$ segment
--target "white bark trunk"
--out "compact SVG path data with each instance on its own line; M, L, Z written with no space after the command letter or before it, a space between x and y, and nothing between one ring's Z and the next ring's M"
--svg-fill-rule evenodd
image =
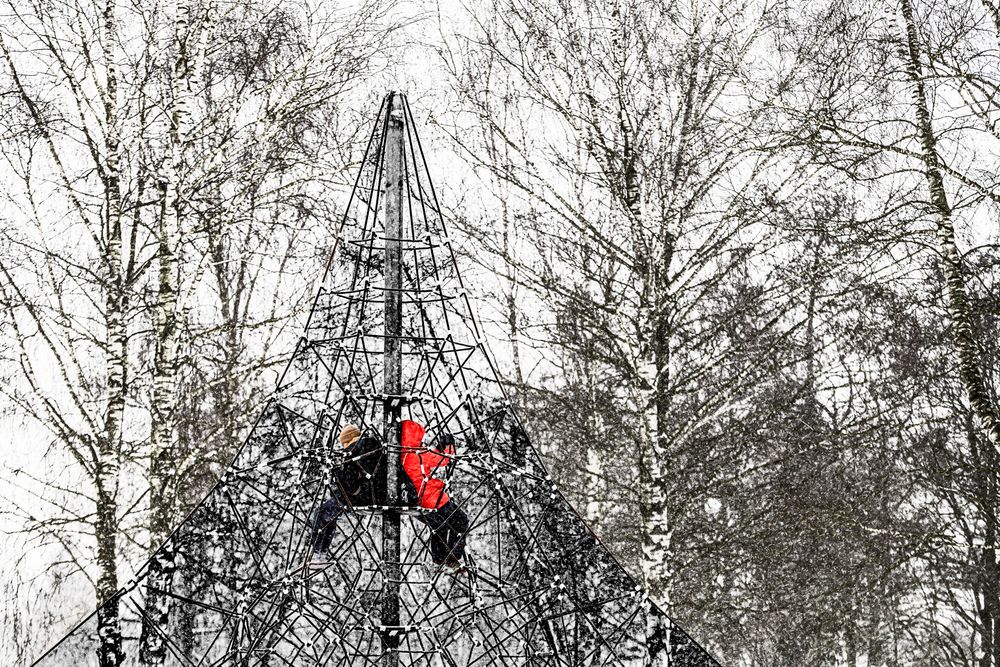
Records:
M584 514L587 522L594 530L600 534L600 528L603 520L604 510L599 498L602 491L600 481L603 474L602 455L596 448L590 447L587 451L587 455L585 472L586 474L585 497L587 501Z
M643 317L647 329L643 363L640 372L643 423L640 464L640 509L643 526L642 573L647 595L669 615L671 610L674 573L673 537L674 527L668 490L669 478L671 474L669 444L666 433L669 410L670 348L670 335L667 317L668 313L667 276L673 253L673 235L663 232L664 241L655 248L647 278L646 308ZM651 612L647 617L647 664L665 667L669 662L670 626L660 615Z
M174 410L176 399L177 350L179 339L178 304L179 270L179 247L182 199L180 178L186 164L187 130L190 124L193 65L189 47L191 6L181 1L176 8L174 31L170 52L174 59L170 85L169 152L165 159L160 185L161 207L158 232L158 281L155 314L155 342L150 459L150 546L161 549L151 562L146 587L146 614L140 639L140 657L143 665L161 666L167 658L167 649L161 635L154 628L167 628L170 617L170 597L161 592L171 590L175 564L173 547L168 543L161 544L170 532L176 510L176 481L182 472L177 469L179 457L175 447Z
M941 162L924 84L916 26L911 0L900 0L904 44L901 54L910 84L918 137L931 204L935 217L941 264L945 279L945 291L959 376L978 424L987 435L987 441L981 444L985 470L994 469L1000 437L1000 413L992 400L984 375L971 315L961 256L956 244L952 212L942 177ZM979 623L975 624L982 650L981 665L995 667L1000 664L1000 646L995 635L996 615L1000 613L1000 595L997 590L996 577L997 572L996 549L990 545L983 549L981 565L984 577L983 604L979 606ZM996 514L985 516L986 534L995 536L997 529Z
M641 517L643 525L642 560L642 571L646 590L651 599L665 609L670 607L670 587L673 575L671 566L672 558L672 528L664 486L664 467L661 460L665 454L660 442L656 402L653 392L649 392L649 406L645 411L643 453L640 468Z
M104 8L103 22L106 68L106 86L104 102L106 169L105 267L107 276L105 321L108 349L106 363L107 391L103 435L97 439L99 458L96 468L97 501L95 530L99 572L96 596L100 602L109 601L98 611L98 659L100 667L117 667L123 660L118 599L114 598L118 590L117 567L118 554L117 541L118 520L117 513L118 480L121 464L122 429L127 383L127 335L125 317L127 302L122 274L122 210L120 186L120 143L118 133L117 71L114 56L114 46L117 35L114 1L108 1Z
M949 315L952 321L952 339L957 358L958 372L977 420L994 446L1000 444L1000 418L996 407L992 402L984 378L968 303L967 289L962 271L961 255L956 245L952 213L943 181L940 158L927 100L919 54L917 32L910 0L901 0L904 38L903 60L912 88L911 92L916 120L918 138L924 163L924 172L936 221L941 264L944 272Z

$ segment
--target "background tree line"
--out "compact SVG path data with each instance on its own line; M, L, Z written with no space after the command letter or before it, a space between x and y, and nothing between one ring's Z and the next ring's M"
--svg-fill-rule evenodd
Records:
M1000 665L997 551L998 468L997 331L997 143L1000 13L988 0L949 2L673 2L496 0L438 47L455 112L436 118L476 173L468 186L489 194L489 207L454 207L470 236L469 258L505 298L492 309L494 326L509 338L509 383L534 435L579 507L664 607L728 665Z
M410 83L410 98L426 110L444 201L464 236L465 258L528 430L579 509L667 611L727 665L1000 665L998 322L1000 8L987 0L799 1L490 0L470 5L418 6L415 24L387 6L365 1L346 7L234 2L52 4L9 0L0 34L0 141L3 145L0 354L8 419L28 428L37 460L9 471L8 523L20 527L24 584L9 592L4 629L15 659L27 660L117 586L214 479L252 421L301 325L301 310L330 245L339 202L387 69ZM108 613L101 665L118 662L117 618ZM163 645L142 637L142 664L162 664ZM153 565L167 582L175 565L167 556Z

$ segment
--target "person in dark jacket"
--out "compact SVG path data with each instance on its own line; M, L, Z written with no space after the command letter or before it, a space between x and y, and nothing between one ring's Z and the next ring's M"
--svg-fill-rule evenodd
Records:
M441 478L455 454L454 437L449 434L442 435L432 448L423 444L425 429L418 423L406 419L402 424L402 463L404 471L416 490L417 503L419 507L433 511L425 513L420 519L431 529L430 546L432 561L436 564L459 569L464 556L466 535L469 529L468 515L445 493L445 482Z
M346 424L337 439L344 448L344 459L339 469L335 472L331 497L324 500L313 510L311 523L312 529L311 541L314 561L324 561L335 533L336 523L340 516L352 507L375 504L375 486L380 467L384 464L384 452L378 440L362 433L357 425Z

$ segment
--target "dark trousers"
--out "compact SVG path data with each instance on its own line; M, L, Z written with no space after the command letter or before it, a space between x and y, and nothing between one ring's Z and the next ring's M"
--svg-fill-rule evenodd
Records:
M323 501L312 511L311 524L312 529L311 542L313 551L317 553L328 551L334 536L337 520L346 510L344 504L338 497L334 496Z
M456 504L450 500L435 511L424 514L420 519L431 529L430 540L430 547L432 559L435 564L458 563L464 555L466 535L469 529L469 522L466 513Z

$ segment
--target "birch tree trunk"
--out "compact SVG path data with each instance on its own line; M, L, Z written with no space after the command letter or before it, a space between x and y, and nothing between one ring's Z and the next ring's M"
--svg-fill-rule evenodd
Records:
M190 102L194 63L190 47L191 7L186 1L177 3L170 53L173 58L169 95L169 147L159 185L161 205L157 235L157 260L158 274L155 310L155 331L150 459L150 545L152 549L162 546L151 562L146 586L147 616L144 620L140 641L140 658L143 665L158 666L164 664L167 654L165 641L154 629L168 627L170 612L170 594L176 564L172 544L163 541L169 535L175 516L178 454L175 447L174 410L176 402L177 351L179 338L178 303L180 225L182 216L181 175L185 167L186 137L191 111Z
M765 31L752 18L740 36L718 28L746 21L745 8L684 3L667 8L612 0L581 5L535 0L527 3L495 2L495 23L483 22L482 48L458 49L456 89L482 122L486 157L491 140L503 145L512 158L481 161L495 178L531 202L533 214L525 217L525 242L515 255L524 288L538 292L553 304L552 313L526 314L544 322L549 337L536 343L564 348L570 357L594 356L595 375L605 382L600 416L629 434L628 465L639 481L623 491L636 510L629 535L640 547L633 561L652 602L683 618L687 610L671 597L682 576L677 553L688 551L698 494L693 449L722 428L724 411L741 410L742 395L750 390L757 367L734 374L728 364L750 341L725 339L709 318L723 319L715 308L740 309L738 302L713 295L731 270L730 245L737 242L741 221L754 218L738 200L751 192L754 166L743 162L747 124L726 131L733 114L718 101L742 85L732 75L743 67L747 36ZM574 455L588 478L621 476L619 461L601 466L601 442L575 443ZM647 627L646 660L665 661L670 627ZM548 122L537 135L520 124L533 112ZM552 141L548 121L569 133L569 141ZM475 156L475 147L466 134L453 135L458 145ZM561 397L577 397L582 385L570 378ZM598 502L584 507L591 522L600 511ZM721 182L736 175L740 195ZM583 330L596 341L589 349L577 331ZM608 521L609 535L623 534L618 523ZM500 238L493 252L508 261ZM583 496L602 487L580 485Z
M106 77L104 98L106 169L105 187L106 231L106 253L104 261L107 273L106 322L108 353L106 365L107 397L104 435L98 438L99 459L96 468L97 507L95 529L99 575L97 585L97 600L108 601L98 611L99 662L101 667L117 667L123 659L119 610L117 569L118 553L117 541L118 521L117 495L121 461L122 429L127 381L127 336L125 320L126 302L125 288L122 272L122 213L120 175L120 148L118 121L118 82L113 46L117 38L115 3L111 0L104 5L103 24L105 48Z
M645 396L643 450L639 458L640 510L642 525L642 569L645 586L650 599L671 615L672 591L674 576L673 532L674 526L669 494L671 468L670 439L667 432L671 399L669 393L671 335L669 325L670 306L667 277L672 255L673 236L664 229L663 244L654 255L655 259L648 271L650 278L648 318L649 331L645 347L647 357L644 378L647 389ZM648 665L669 665L670 629L659 614L649 614L646 637Z
M924 173L931 205L935 218L941 268L945 279L945 291L952 330L951 335L959 377L976 420L987 436L979 448L982 455L980 475L990 478L996 469L997 448L1000 443L1000 417L987 387L979 354L979 344L974 331L961 255L956 244L952 210L944 184L939 153L924 83L917 32L911 0L900 0L903 34L901 54L911 89L911 96ZM979 628L982 654L981 667L997 667L1000 663L1000 648L996 642L997 614L1000 610L1000 585L996 555L997 516L994 509L996 498L989 498L989 479L980 483L980 490L985 492L985 543L981 550L983 581Z
M646 281L645 325L647 338L643 346L647 359L647 370L644 378L648 393L645 409L648 450L640 471L645 506L641 508L643 523L643 571L649 596L671 614L671 588L675 573L673 569L673 518L669 504L671 465L671 439L667 431L671 408L671 351L672 335L670 321L673 309L670 274L677 238L670 228L672 214L681 219L684 213L669 203L665 208L645 260L640 262ZM696 10L683 65L686 71L682 84L680 119L668 182L663 185L672 203L680 200L684 181L689 170L687 148L692 127L692 113L698 81L699 21ZM627 207L631 216L637 220L642 219L638 185L633 172L636 158L626 153L624 178ZM628 127L622 122L624 145L628 149Z
M505 265L507 289L504 297L506 322L510 341L514 379L520 391L524 385L524 378L521 359L520 342L519 308L517 299L519 278L516 263L508 260ZM516 238L516 227L511 218L507 194L503 193L500 198L503 225L502 246L502 253L508 258L512 258L515 252Z
M996 406L992 403L984 377L978 351L978 342L973 331L965 279L962 272L962 257L956 245L952 213L941 171L941 161L937 149L937 142L928 105L919 53L917 32L910 0L900 0L904 34L903 60L911 88L917 135L920 144L924 175L936 224L941 266L946 280L945 289L952 326L952 338L959 375L977 420L994 446L1000 445L1000 420Z
M648 248L643 240L635 245L638 266L644 282L640 311L645 340L640 341L641 365L637 374L641 380L641 407L644 427L640 447L639 465L640 497L639 507L642 526L642 571L645 586L650 599L671 614L673 570L673 520L670 504L670 439L667 432L670 413L670 370L671 336L669 321L672 310L669 282L669 273L673 255L674 236L667 228L668 220L661 220ZM642 187L636 169L638 157L634 152L632 130L623 111L619 111L622 151L624 206L633 226L642 230L645 226L641 198ZM658 614L649 614L646 640L648 665L666 665L669 661L670 631ZM683 142L678 147L677 163L683 160ZM677 181L675 177L672 189L676 191Z
M135 245L133 236L126 247L123 237L122 160L118 64L119 36L115 2L91 6L102 47L88 54L90 68L81 78L68 66L67 43L45 32L45 48L36 52L63 66L61 84L65 85L67 104L81 113L94 114L80 125L92 162L85 166L96 176L91 198L82 197L69 157L75 155L62 144L63 132L54 130L45 99L28 90L6 40L0 34L0 46L30 135L40 137L50 160L55 190L38 190L29 170L22 175L26 200L37 201L41 197L66 197L76 229L86 230L84 247L96 265L87 286L92 288L97 321L103 321L104 331L93 335L93 347L78 346L80 336L61 337L80 314L67 307L58 291L64 287L67 267L74 272L78 261L49 250L38 255L39 284L56 305L50 316L26 301L24 290L4 263L5 296L13 318L15 309L25 308L38 333L19 338L24 360L39 352L29 340L40 335L55 366L23 364L21 380L27 383L42 409L27 408L28 415L56 434L85 478L94 485L94 511L79 521L94 538L97 640L96 655L99 667L118 667L123 659L118 575L120 516L119 496L123 459L124 421L129 386L128 367L129 340L127 318ZM65 406L45 394L54 378ZM19 155L12 132L8 155ZM96 355L93 367L81 361L83 355ZM82 28L76 38L94 37ZM6 129L17 116L13 114L3 122ZM73 550L60 540L72 559ZM30 144L22 149L32 154ZM96 419L89 413L93 404Z

